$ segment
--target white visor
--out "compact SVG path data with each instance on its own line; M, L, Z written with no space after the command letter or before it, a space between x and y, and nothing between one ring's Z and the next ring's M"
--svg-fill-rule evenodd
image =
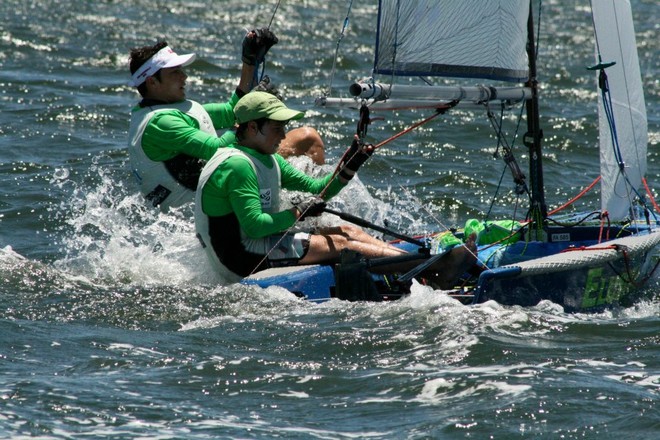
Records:
M140 85L145 81L147 77L154 75L157 71L163 68L167 68L179 66L185 66L190 64L196 59L196 54L193 53L181 55L177 55L168 45L160 50L148 60L132 75L130 85L136 87Z

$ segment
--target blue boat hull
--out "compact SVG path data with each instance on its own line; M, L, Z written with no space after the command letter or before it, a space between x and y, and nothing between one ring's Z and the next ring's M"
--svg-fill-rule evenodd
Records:
M660 232L643 231L639 234L598 244L597 237L601 230L596 227L573 228L568 236L561 228L549 229L549 242L520 242L509 245L488 245L479 247L477 258L482 266L464 276L465 283L447 294L469 305L492 300L504 305L534 306L544 299L562 305L567 312L592 311L619 304L625 305L636 300L645 282L654 273L659 261ZM397 299L409 292L409 284L399 285L395 278L368 273L368 264L346 273L341 265L317 265L270 269L243 280L244 284L265 287L278 286L310 301L325 301L332 298L376 301ZM405 243L398 245L414 252L415 246ZM626 235L626 231L617 231L621 235ZM563 239L553 242L552 237ZM574 253L565 251L575 249Z

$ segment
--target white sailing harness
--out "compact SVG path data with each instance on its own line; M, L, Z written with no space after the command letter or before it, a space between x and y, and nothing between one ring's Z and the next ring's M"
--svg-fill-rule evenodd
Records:
M197 235L203 245L208 257L219 273L230 282L235 282L243 278L232 272L220 261L211 245L208 216L204 213L202 202L203 187L213 173L221 163L234 156L240 156L245 157L251 165L257 177L258 185L260 189L260 198L262 211L268 213L280 212L280 182L281 172L278 164L273 156L268 156L272 162L272 168L268 167L257 159L234 148L224 148L218 150L205 166L200 176L195 197L195 225ZM241 241L248 252L265 256L271 251L272 243L270 237L258 238L249 238L241 228Z
M177 182L167 169L163 161L153 161L146 155L142 147L142 137L149 122L156 113L164 111L179 110L198 121L200 130L210 134L216 135L210 116L203 106L195 101L186 100L180 103L145 107L133 111L129 131L129 156L133 174L136 179L142 194L146 197L159 191L166 196L159 201L160 209L165 211L172 207L176 207L192 201L195 192Z

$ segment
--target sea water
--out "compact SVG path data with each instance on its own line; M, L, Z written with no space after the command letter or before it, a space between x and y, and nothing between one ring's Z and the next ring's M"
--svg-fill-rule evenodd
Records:
M492 303L468 307L418 284L409 297L395 303L304 302L282 289L226 285L211 272L194 236L190 206L165 215L145 206L129 170L126 146L129 111L139 97L128 85L128 50L165 38L178 53L197 52L199 60L188 68L187 96L202 102L226 100L236 86L240 67L240 43L246 28L268 26L281 38L266 60L265 71L280 88L289 106L306 110L304 122L317 128L326 142L327 165L318 168L302 157L293 163L315 175L331 170L355 132L357 110L314 108L314 98L329 91L346 97L349 82L370 76L372 35L376 17L375 2L353 1L349 24L336 48L350 2L296 1L32 1L4 0L0 5L0 355L0 438L479 438L611 438L654 439L660 437L660 298L596 314L567 314L551 302L529 308L505 307ZM524 201L518 199L501 160L494 157L497 141L483 113L457 108L380 149L332 206L408 234L443 230L486 215L524 217ZM538 39L547 204L555 208L575 195L598 176L594 76L585 69L594 59L588 6L560 0L544 2L540 18L549 25ZM659 4L654 0L632 1L649 122L649 184L656 197L659 177L660 107ZM380 113L368 130L371 141L380 142L428 115L421 112ZM512 147L523 168L528 159L519 134ZM599 195L588 193L577 206L590 210ZM516 132L516 115L503 121L510 140Z

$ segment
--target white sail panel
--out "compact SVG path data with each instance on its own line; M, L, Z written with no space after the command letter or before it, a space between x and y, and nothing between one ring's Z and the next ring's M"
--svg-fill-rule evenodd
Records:
M526 49L529 0L380 0L376 54L374 72L387 75L443 76L490 79L523 83L528 77L528 66Z
M615 65L606 69L610 90L613 113L620 154L616 150L612 139L611 128L604 111L602 95L599 99L599 133L601 164L601 187L602 211L608 211L611 220L621 220L629 214L629 203L634 197L634 190L641 188L641 182L646 172L646 163L648 138L646 113L630 2L626 0L599 0L592 4L597 43L603 63L615 61ZM620 170L618 157L621 158L625 166Z

